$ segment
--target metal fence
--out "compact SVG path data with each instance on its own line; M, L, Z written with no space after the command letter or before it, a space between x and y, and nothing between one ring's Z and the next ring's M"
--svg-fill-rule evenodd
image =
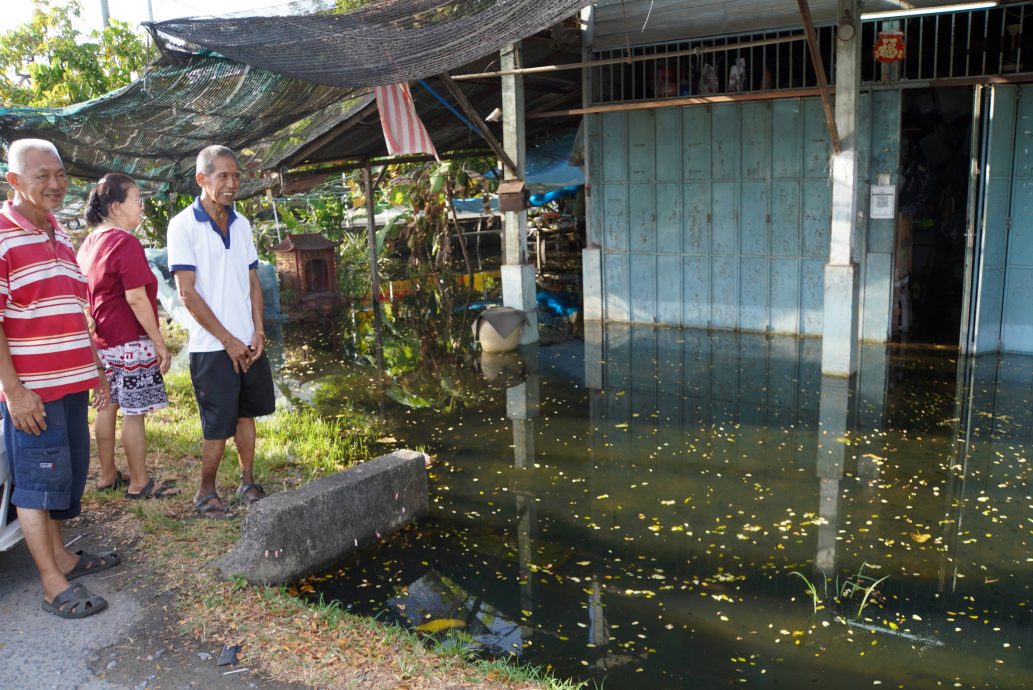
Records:
M817 79L802 29L794 29L692 39L595 51L590 72L591 103L598 104L755 92L771 92L817 87ZM1033 1L989 8L887 19L875 18L862 22L862 79L863 83L921 81L1015 75L1033 72ZM905 59L891 65L882 65L871 53L880 32L901 31L905 45ZM816 27L819 50L829 79L835 72L836 25L827 23Z

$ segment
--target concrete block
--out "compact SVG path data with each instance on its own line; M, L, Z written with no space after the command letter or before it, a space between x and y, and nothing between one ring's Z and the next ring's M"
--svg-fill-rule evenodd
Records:
M822 347L822 374L836 376L849 376L857 370L858 336L858 308L859 278L856 264L847 264L843 265L827 264L825 268L823 336Z
M537 302L537 292L535 268L532 264L504 264L501 268L501 276L504 306L515 308L525 312L529 323L522 331L519 341L519 345L525 345L539 341Z
M321 572L352 551L396 531L412 520L428 512L428 486L423 454L412 450L399 450L311 483L297 489L271 495L251 507L241 527L241 538L230 552L212 563L223 577L242 576L251 584L272 585L291 583L305 576Z

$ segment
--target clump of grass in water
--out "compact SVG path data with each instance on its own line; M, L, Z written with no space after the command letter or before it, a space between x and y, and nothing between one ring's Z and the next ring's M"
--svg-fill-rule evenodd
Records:
M798 576L805 584L805 590L811 598L815 613L824 608L823 600L817 589L813 583L801 573L797 571L792 571L788 574ZM826 591L827 589L827 580L826 582ZM824 580L824 574L822 576Z
M865 562L861 566L856 574L852 575L844 581L842 588L837 585L835 603L841 603L851 600L857 592L863 594L854 619L860 620L865 609L869 604L879 585L889 577L888 575L878 578L864 574L864 569L872 567ZM824 597L819 593L814 583L798 571L792 571L788 574L797 576L805 583L805 590L812 601L815 613L824 608L827 597L828 583L823 574L825 593Z
M862 574L865 567L872 567L865 562L860 567L857 574L846 580L843 587L840 591L840 597L846 600L851 599L855 593L862 592L863 595L855 617L856 619L860 620L862 616L863 612L876 589L884 580L888 579L888 575L877 579L871 576Z

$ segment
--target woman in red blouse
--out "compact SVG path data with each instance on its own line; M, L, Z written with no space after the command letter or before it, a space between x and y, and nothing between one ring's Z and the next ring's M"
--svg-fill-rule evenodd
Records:
M142 245L132 232L142 221L143 203L139 188L131 178L119 173L109 173L90 191L85 219L93 229L80 248L76 259L87 278L90 310L95 326L92 336L99 354L107 369L112 391L112 404L96 414L95 433L101 467L97 485L99 489L115 489L126 486L126 498L138 499L172 494L165 485L156 487L146 468L145 414L169 404L163 378L172 361L159 329L157 311L157 282L148 265ZM114 457L116 413L120 407L123 414L121 439L129 470L129 479L116 470Z

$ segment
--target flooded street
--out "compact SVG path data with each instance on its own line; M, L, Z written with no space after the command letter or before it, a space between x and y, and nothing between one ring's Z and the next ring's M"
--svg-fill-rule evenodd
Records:
M517 355L481 359L478 371L460 356L440 367L410 353L433 378L406 384L399 358L388 346L389 382L374 385L369 367L339 361L356 341L336 341L327 325L317 345L293 346L289 326L284 356L291 389L331 416L350 406L381 412L396 445L421 449L432 455L430 518L309 582L312 591L351 610L410 625L530 663L613 690L629 688L794 687L834 683L838 690L857 688L1027 688L1033 686L1031 596L1033 552L1033 505L1029 454L1033 443L1033 357L986 357L960 362L952 350L865 346L858 375L850 381L820 376L820 340L589 323L583 341L570 339Z

